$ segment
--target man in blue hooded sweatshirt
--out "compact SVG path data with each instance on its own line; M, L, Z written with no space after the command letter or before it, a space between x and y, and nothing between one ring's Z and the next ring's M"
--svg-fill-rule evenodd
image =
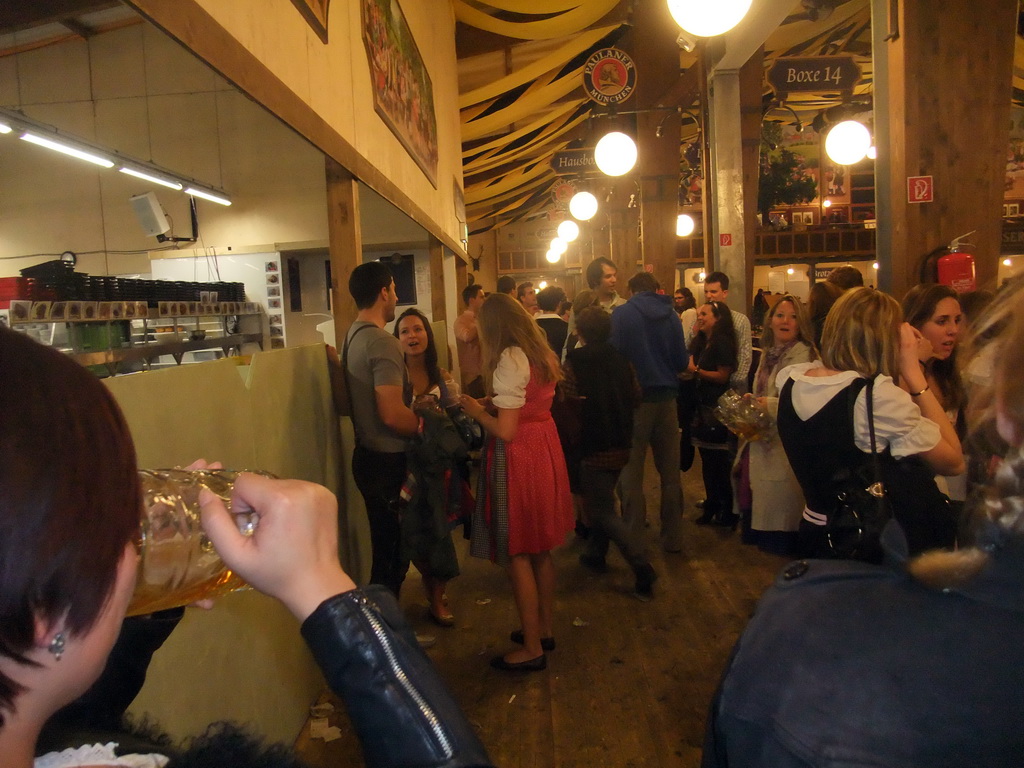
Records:
M624 519L639 533L646 522L646 502L643 491L643 478L647 447L651 447L661 482L661 545L666 552L681 552L682 524L682 493L679 471L679 428L676 407L679 380L678 375L687 369L688 357L681 325L674 310L671 296L657 294L659 284L652 274L641 271L627 281L632 297L612 315L611 343L631 361L643 391L643 399L635 414L630 458L620 477L620 490Z

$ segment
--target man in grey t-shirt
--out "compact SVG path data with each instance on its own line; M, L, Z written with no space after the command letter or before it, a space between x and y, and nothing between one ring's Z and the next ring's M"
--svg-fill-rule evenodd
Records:
M409 564L400 554L401 537L397 504L401 488L406 476L405 451L408 438L417 433L419 420L410 408L408 379L402 351L397 339L383 330L385 324L394 320L397 297L393 278L388 267L380 262L368 262L355 268L350 276L349 289L359 311L346 336L346 375L351 400L356 440L352 469L356 484L365 501L371 536L372 555L371 582L384 585L397 596Z

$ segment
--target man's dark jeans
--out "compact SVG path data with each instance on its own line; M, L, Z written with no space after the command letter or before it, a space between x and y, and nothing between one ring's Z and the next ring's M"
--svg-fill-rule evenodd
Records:
M364 499L370 528L372 552L371 583L380 584L388 588L397 597L409 566L409 560L401 558L401 537L398 507L399 495L406 476L406 458L404 453L382 453L357 445L353 454L352 472L357 486Z

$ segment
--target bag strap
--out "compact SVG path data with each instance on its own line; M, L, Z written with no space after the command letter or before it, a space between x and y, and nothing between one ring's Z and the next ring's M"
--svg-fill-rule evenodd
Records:
M881 515L885 515L886 511L884 495L884 486L876 446L876 439L873 415L873 392L874 378L868 380L866 387L866 399L868 424L870 440L872 470L874 478L874 482L868 490L876 499L876 505Z
M342 368L345 379L349 410L350 414L354 414L354 411L351 392L351 385L348 366L348 358L349 346L359 332L372 327L378 327L371 323L369 323L359 327L347 337L343 346L342 359Z

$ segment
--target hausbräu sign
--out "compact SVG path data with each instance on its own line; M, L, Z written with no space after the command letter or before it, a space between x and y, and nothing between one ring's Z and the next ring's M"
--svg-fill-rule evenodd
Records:
M775 91L778 98L784 99L788 93L802 92L818 92L839 91L851 93L861 77L861 71L852 56L836 56L832 57L788 57L778 59L768 72L768 81Z
M568 175L594 173L599 172L595 161L593 148L582 148L580 149L565 149L554 153L551 159L551 167L557 175Z

